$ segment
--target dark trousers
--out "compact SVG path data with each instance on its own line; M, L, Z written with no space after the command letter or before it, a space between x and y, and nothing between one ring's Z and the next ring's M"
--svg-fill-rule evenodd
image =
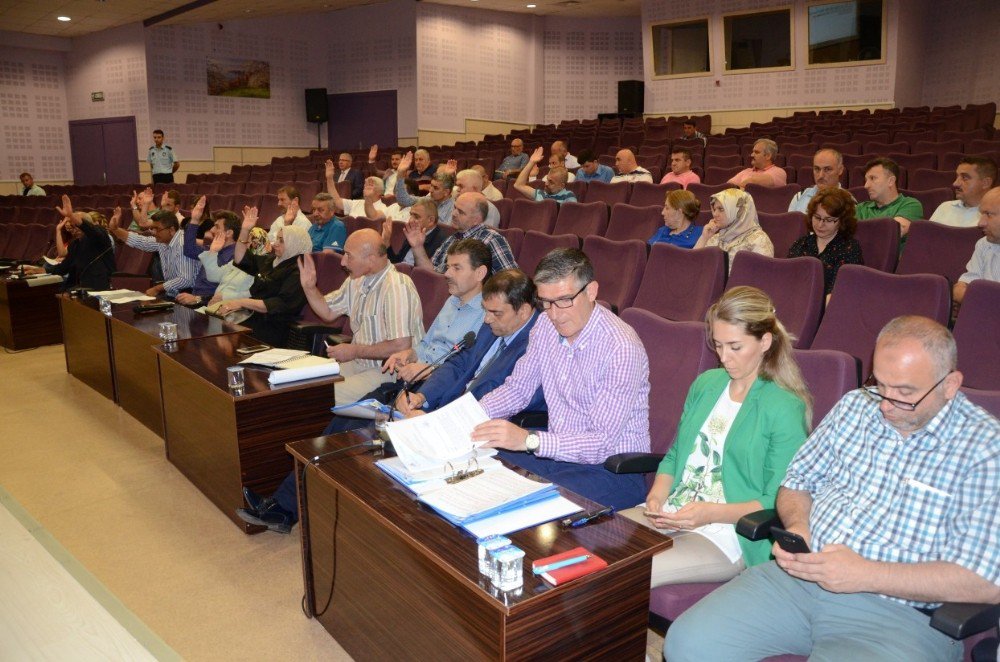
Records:
M590 465L559 461L547 458L541 458L528 453L500 450L498 456L510 463L528 470L558 485L605 506L610 506L618 510L632 507L644 501L647 493L643 474L615 474L607 470L601 465Z
M157 174L152 174L152 181L154 184L159 183L174 183L174 177L173 173L161 173Z

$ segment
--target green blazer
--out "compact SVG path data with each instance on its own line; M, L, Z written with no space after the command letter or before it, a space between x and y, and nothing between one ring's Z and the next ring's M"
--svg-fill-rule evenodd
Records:
M727 503L737 503L758 500L765 509L773 508L777 492L785 476L788 465L808 434L805 419L805 403L794 394L767 380L758 378L751 387L728 433L722 458L722 484ZM659 465L658 472L672 475L676 486L701 428L730 379L724 369L713 369L701 374L692 385L686 399L674 443ZM739 541L747 567L768 561L771 545L767 540L752 542L741 537Z

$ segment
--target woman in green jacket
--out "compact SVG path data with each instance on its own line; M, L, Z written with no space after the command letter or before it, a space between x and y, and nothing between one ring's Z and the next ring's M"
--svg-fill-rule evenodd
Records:
M793 355L790 337L776 316L773 305L767 294L753 287L737 287L726 292L706 314L708 341L719 357L722 368L709 370L698 377L689 390L673 446L661 462L653 485L647 497L644 515L634 509L626 514L653 527L671 532L673 548L654 557L651 585L729 580L747 567L769 559L770 542L750 542L737 536L734 525L742 516L773 505L790 460L806 438L811 417L811 399Z

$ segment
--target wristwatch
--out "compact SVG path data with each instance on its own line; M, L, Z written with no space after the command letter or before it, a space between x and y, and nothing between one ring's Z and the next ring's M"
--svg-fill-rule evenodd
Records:
M525 440L526 449L529 454L534 454L540 446L540 439L537 434L533 432L529 432Z

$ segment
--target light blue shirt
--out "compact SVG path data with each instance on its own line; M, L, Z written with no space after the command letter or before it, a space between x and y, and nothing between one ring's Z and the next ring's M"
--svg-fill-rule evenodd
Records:
M585 182L596 181L601 181L605 183L610 183L614 175L614 171L608 166L600 163L595 171L592 175L585 172L582 168L577 171L575 181L581 181Z
M397 202L401 208L406 208L412 206L419 198L410 195L406 189L405 180L401 179L397 179L394 194ZM437 205L437 210L438 222L443 224L450 225L454 204L453 199L449 196ZM428 198L430 196L422 196Z
M433 363L447 354L469 332L476 332L482 325L485 314L482 304L481 291L464 304L457 296L449 296L439 313L425 335L416 348L417 359L424 363Z

